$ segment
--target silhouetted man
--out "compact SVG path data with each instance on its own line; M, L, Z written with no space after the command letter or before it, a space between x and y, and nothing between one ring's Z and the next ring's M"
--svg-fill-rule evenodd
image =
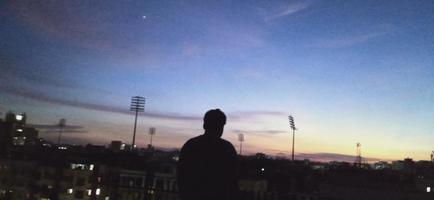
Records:
M203 128L206 130L204 134L187 141L181 149L178 166L178 183L181 200L236 200L238 195L237 174L237 157L235 149L231 143L221 138L226 120L225 114L219 109L210 110L205 114Z

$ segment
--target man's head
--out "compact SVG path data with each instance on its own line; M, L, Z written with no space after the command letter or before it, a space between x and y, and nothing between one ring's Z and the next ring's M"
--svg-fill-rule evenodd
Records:
M215 109L207 111L204 117L204 122L203 127L205 130L205 134L209 136L217 137L221 137L223 133L224 127L226 123L226 115L219 109Z

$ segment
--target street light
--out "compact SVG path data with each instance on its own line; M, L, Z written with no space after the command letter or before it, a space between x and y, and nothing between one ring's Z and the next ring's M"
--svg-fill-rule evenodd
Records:
M133 132L132 149L136 148L135 147L135 141L136 131L137 121L138 113L140 112L144 112L145 104L145 98L140 96L136 96L132 97L130 108L130 111L134 111L135 113L134 131Z
M289 121L290 127L293 133L292 142L292 161L294 161L294 155L295 139L295 130L297 130L295 126L295 124L294 119L292 115L289 115L288 120L289 118Z

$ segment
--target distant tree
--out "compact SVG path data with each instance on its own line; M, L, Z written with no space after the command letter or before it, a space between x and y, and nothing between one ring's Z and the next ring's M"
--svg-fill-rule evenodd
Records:
M255 156L256 159L266 159L266 155L263 153L256 153Z

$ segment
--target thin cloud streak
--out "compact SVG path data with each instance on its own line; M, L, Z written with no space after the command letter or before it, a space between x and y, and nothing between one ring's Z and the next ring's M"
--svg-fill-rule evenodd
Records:
M239 134L240 133L246 134L261 135L274 135L283 133L287 133L287 131L277 130L234 130L232 131Z
M30 29L37 34L50 36L51 40L55 40L87 51L91 51L96 53L112 63L117 62L121 62L123 67L128 66L126 63L133 64L139 62L148 64L158 60L159 56L155 53L158 49L155 44L148 44L145 50L141 42L134 39L134 32L125 32L122 34L102 34L100 33L114 32L108 28L115 26L122 26L122 29L128 29L131 24L125 23L119 23L125 20L137 26L142 24L143 20L132 20L122 13L122 8L133 2L125 3L120 1L108 3L100 2L66 1L50 1L46 2L32 1L11 1L5 4L5 9L0 9L0 12L4 12L7 16L15 18L19 24L23 25ZM134 17L134 13L140 16L140 9L135 9L130 11ZM98 8L109 7L111 12L102 12ZM91 18L86 15L85 9L91 9L92 13ZM132 45L125 45L132 40L137 41ZM58 16L57 13L63 13ZM115 18L118 20L109 20Z
M288 113L283 112L279 111L272 111L262 110L258 110L256 111L238 111L230 113L228 115L229 118L237 120L245 119L251 117L266 116L264 115L275 116L286 116Z
M96 104L85 102L66 99L62 99L21 87L2 85L0 87L0 91L16 96L23 97L43 102L51 103L55 104L68 106L85 109L99 111L116 113L128 115L132 115L132 112L126 109L119 107L107 105ZM187 115L182 115L175 113L146 112L140 115L155 118L169 120L199 121L203 120L203 116ZM240 112L228 113L228 116L232 118L232 120L240 120L247 117L265 115L284 115L287 113L276 111L238 111Z
M12 86L0 86L0 90L13 95L27 98L39 101L61 105L69 106L73 107L99 111L109 112L129 115L133 114L129 110L118 107L105 105L96 104L78 101L57 98L44 94L33 91L23 88L19 88ZM147 112L141 115L156 118L164 119L181 120L201 120L203 117L191 116L187 116L175 114L168 114Z
M49 69L42 70L38 70L38 68L34 70L29 70L25 68L28 64L19 60L10 58L1 54L8 54L0 50L0 69L2 72L0 75L0 84L17 84L17 83L34 86L47 87L51 89L78 90L90 90L94 93L109 94L113 94L113 91L103 89L89 86L70 79L71 74L57 73L56 72L56 76L49 73L53 72Z
M354 163L356 159L356 156L352 155L343 154L335 153L331 153L319 152L317 153L295 153L295 157L297 160L301 160L306 159L313 161L323 162L338 161L343 162ZM274 149L270 149L269 148L270 152L275 152L275 155L279 157L290 158L290 152L283 152L280 150ZM392 161L389 159L384 159L369 157L362 157L362 160L367 162L370 163L381 161Z
M263 110L260 110L256 111L243 111L235 112L235 114L242 115L286 115L287 113L279 111L271 111Z
M367 42L372 39L380 37L390 32L388 31L382 31L380 32L375 32L350 36L340 37L341 38L324 39L318 40L309 45L310 47L331 48L340 48L352 46L358 44Z
M85 130L62 130L62 134L65 133L79 133L77 134L84 133L89 133L89 131ZM47 134L57 134L60 132L57 130L43 130L42 133Z
M89 131L84 129L84 127L75 125L66 125L61 128L57 125L55 124L27 124L26 126L38 129L40 129L41 133L46 134L58 134L61 129L62 131L62 133L88 133Z
M330 153L298 153L297 155L296 153L296 158L301 159L306 159L324 162L335 161L340 161L352 163L356 160L356 156L348 155L344 154ZM363 160L369 162L369 163L374 162L381 161L385 161L384 159L372 158L363 157Z
M54 124L29 124L25 125L27 126L39 129L59 129L59 126ZM74 125L67 125L63 126L63 129L66 130L71 130L82 129L85 127Z
M265 20L267 22L275 20L280 18L283 17L294 14L301 11L306 9L306 8L310 7L312 3L309 1L305 1L303 2L297 2L288 4L286 8L282 11L274 15L266 17Z

